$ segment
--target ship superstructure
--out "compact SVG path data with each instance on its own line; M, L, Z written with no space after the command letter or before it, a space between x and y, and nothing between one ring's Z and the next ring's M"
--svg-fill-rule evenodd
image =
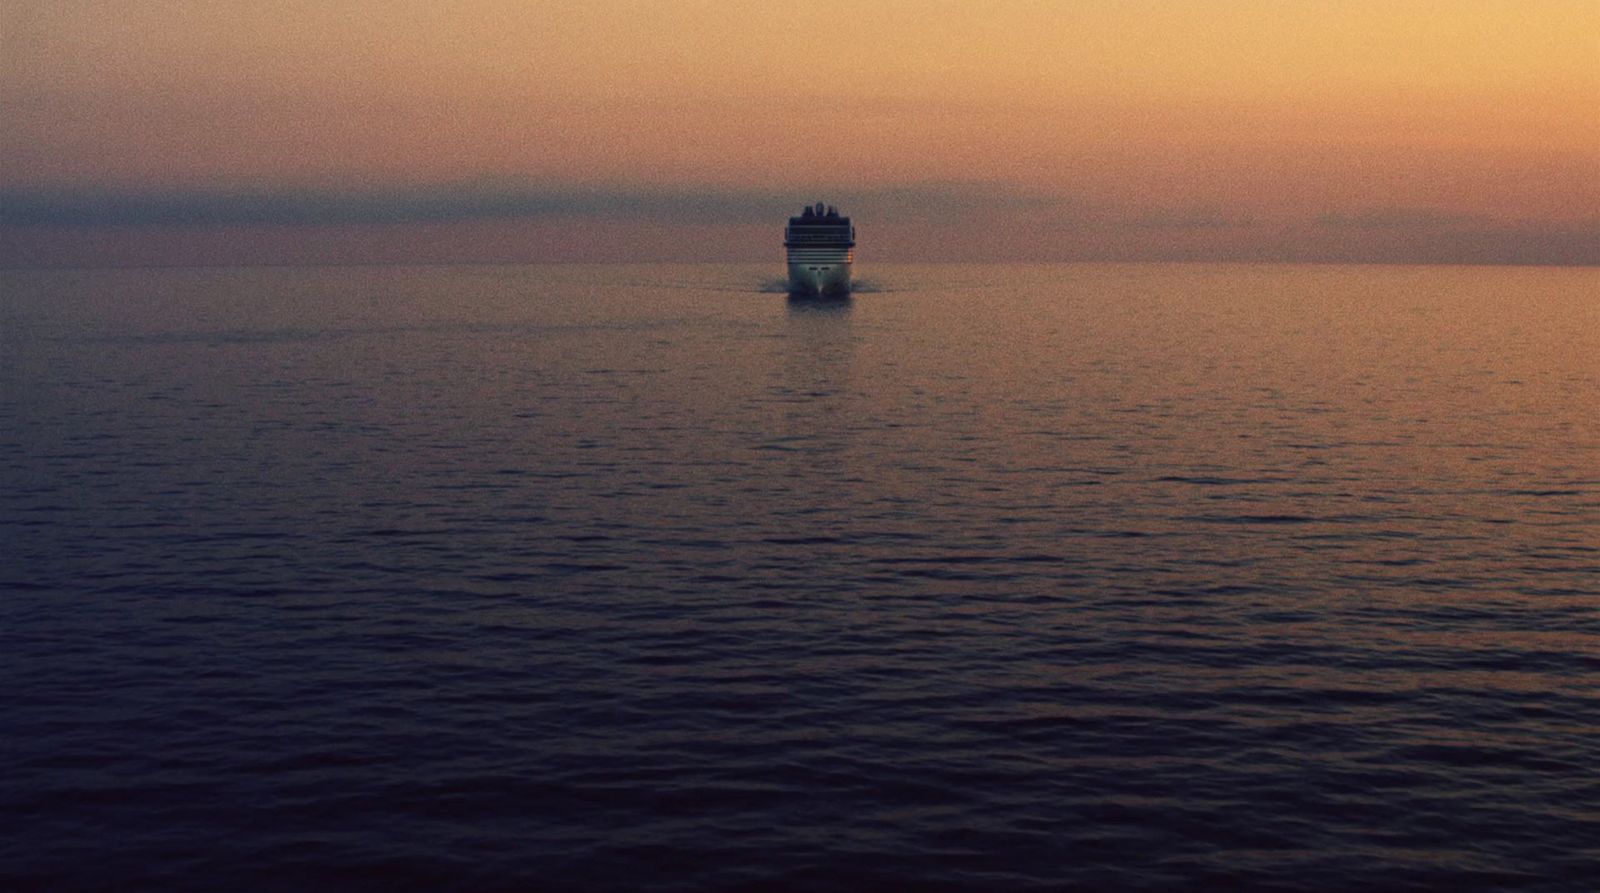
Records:
M836 209L819 202L815 205L806 207L801 215L790 217L785 233L790 294L803 295L842 296L850 292L855 232L849 217L841 216Z

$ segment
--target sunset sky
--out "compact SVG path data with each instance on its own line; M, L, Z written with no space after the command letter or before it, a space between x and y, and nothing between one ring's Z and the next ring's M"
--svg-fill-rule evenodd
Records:
M413 0L0 0L0 266L307 262L778 259L783 219L806 201L828 200L857 219L860 263L877 260L1150 259L1600 263L1600 0L1276 0L1146 0L793 2Z

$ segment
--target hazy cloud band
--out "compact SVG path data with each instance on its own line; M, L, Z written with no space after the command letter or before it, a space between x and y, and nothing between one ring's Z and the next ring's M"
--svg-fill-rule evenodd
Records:
M774 217L820 198L857 213L867 210L886 218L930 217L998 211L1065 209L1070 203L1063 199L990 184L962 183L926 184L852 192L833 191L812 193L747 190L659 190L643 188L575 188L471 183L406 189L363 190L114 191L0 190L0 225L80 227L143 226L310 225L429 223L570 216L649 219L691 219L707 223L771 223Z
M231 247L146 249L152 259L179 253L183 258L304 256L309 250L281 240L314 239L319 227L367 228L396 234L414 225L470 229L473 224L537 225L540 221L585 220L615 230L608 236L587 227L583 238L564 247L543 239L511 240L494 249L473 241L456 246L464 256L495 249L498 256L615 258L662 249L645 245L670 228L731 227L714 245L691 245L674 257L754 255L762 241L753 232L771 230L803 205L820 199L835 204L871 230L879 256L985 259L1212 259L1475 263L1600 264L1600 219L1511 221L1426 207L1350 208L1277 217L1228 207L1114 207L998 182L932 182L866 189L665 188L645 185L589 186L482 178L458 183L363 189L212 189L128 191L0 188L0 223L10 234L0 248L0 267L88 261L104 250L160 233L185 232L184 238L209 239L243 228L264 245L255 254ZM341 257L366 258L371 241L353 243ZM429 244L438 261L451 260L444 243Z

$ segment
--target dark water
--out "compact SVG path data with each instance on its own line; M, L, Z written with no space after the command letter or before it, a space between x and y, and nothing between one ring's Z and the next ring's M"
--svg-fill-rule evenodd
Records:
M1594 890L1600 840L1600 271L1552 269L1128 266L871 268L872 290L847 305L795 304L763 291L767 267L561 267L11 272L0 278L0 742L0 887L53 889L832 890Z

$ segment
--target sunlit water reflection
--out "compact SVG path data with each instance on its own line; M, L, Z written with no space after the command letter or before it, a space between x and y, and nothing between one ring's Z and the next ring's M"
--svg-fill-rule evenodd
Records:
M768 267L534 267L5 272L0 301L0 636L6 776L0 784L0 881L36 887L596 889L1590 889L1600 842L1600 276L1588 269L1131 266L873 267L870 290L847 302L796 302L763 291Z

